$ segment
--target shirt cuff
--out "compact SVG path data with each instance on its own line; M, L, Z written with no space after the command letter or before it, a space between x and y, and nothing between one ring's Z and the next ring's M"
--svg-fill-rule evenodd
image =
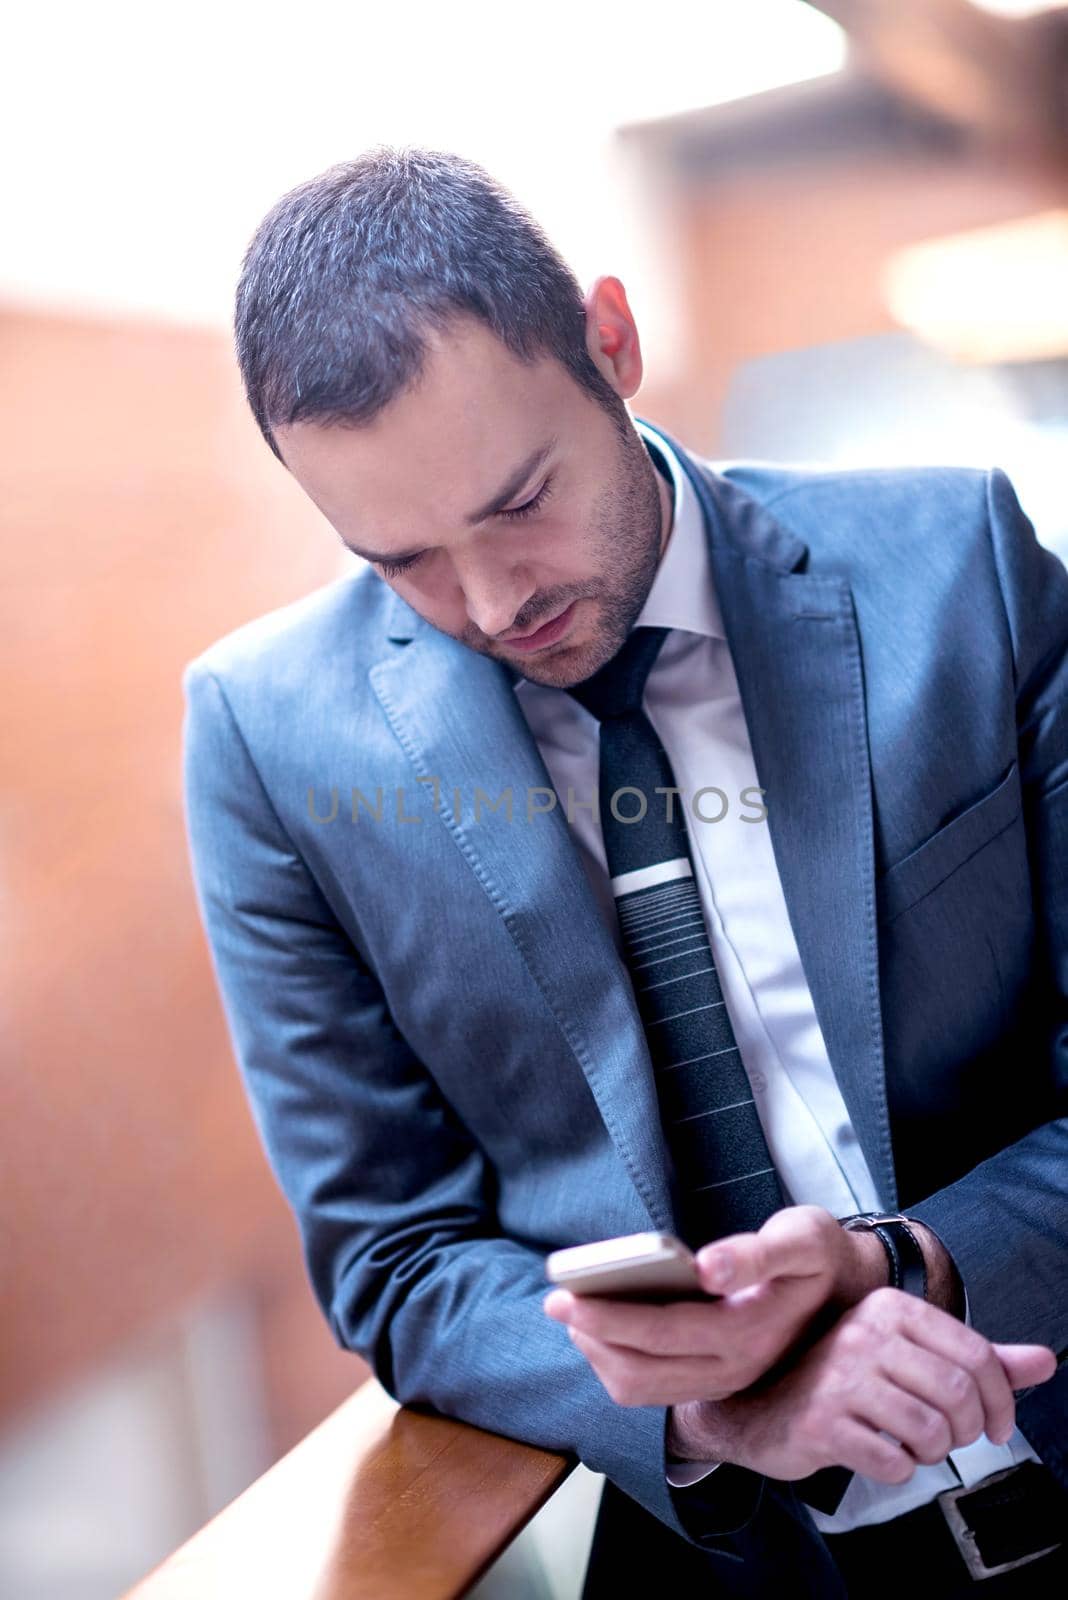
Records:
M715 1471L723 1463L717 1462L686 1461L666 1464L665 1471L668 1484L675 1488L684 1488L694 1485Z

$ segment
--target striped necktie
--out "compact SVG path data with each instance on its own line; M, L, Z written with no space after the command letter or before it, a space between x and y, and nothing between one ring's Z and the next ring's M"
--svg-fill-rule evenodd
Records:
M599 720L599 806L606 856L626 960L652 1061L665 1140L676 1171L676 1231L691 1248L731 1232L754 1230L787 1203L770 1156L718 980L698 894L680 796L667 755L641 705L645 684L668 628L635 627L616 656L591 677L567 690ZM805 1503L828 1513L836 1511L852 1475L847 1468L829 1467L792 1486Z
M767 1145L719 983L698 892L681 801L667 754L641 705L646 679L669 628L635 627L616 656L590 678L567 689L599 722L599 808L606 856L627 965L649 1047L665 1139L674 1166L677 1188L676 1225L680 1236L693 1248L730 1232L754 1229L786 1203Z

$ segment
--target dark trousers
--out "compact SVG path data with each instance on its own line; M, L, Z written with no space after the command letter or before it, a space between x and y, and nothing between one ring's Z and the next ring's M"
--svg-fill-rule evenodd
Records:
M669 1594L673 1600L718 1600L719 1596L763 1600L846 1600L848 1590L808 1514L789 1490L777 1491L767 1485L756 1514L743 1530L717 1541L715 1549L703 1549L678 1535L607 1480L594 1532L582 1600L619 1600L630 1596Z
M1059 1600L1068 1595L1068 1546L1009 1572L976 1582L962 1567L959 1573L943 1548L895 1550L893 1535L880 1542L878 1552L841 1547L841 1567L834 1553L836 1540L822 1538L802 1505L786 1487L768 1484L756 1515L746 1527L706 1550L679 1536L610 1483L606 1482L593 1538L582 1600L618 1600L622 1596L670 1593L673 1600L714 1600L727 1596L756 1600L905 1600L963 1600Z

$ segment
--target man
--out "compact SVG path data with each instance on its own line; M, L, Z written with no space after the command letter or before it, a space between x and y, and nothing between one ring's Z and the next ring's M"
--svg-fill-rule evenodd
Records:
M586 1593L628 1592L648 1580L724 1594L864 1595L915 1578L942 1593L1041 1594L1063 1580L1066 1382L1068 1207L1065 1197L1068 943L1068 573L1038 545L1004 475L957 470L833 473L762 466L714 468L626 408L643 375L638 333L617 277L581 290L535 224L480 167L441 152L377 150L300 186L271 209L248 249L236 300L237 351L250 405L267 442L366 567L218 641L185 670L187 808L197 887L242 1074L273 1169L297 1217L313 1288L339 1344L362 1352L394 1396L579 1458L607 1476ZM546 1292L546 1250L648 1230L681 1232L697 1250L705 1297L656 1306ZM909 1222L839 1223L900 1208Z

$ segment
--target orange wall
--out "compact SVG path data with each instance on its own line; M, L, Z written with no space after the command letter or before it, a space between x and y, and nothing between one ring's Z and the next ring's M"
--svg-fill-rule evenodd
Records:
M10 307L0 317L0 518L6 569L0 593L0 851L6 913L0 951L0 1006L5 1020L0 1137L1 1204L0 1419L84 1373L140 1330L165 1320L188 1296L235 1277L249 1283L261 1308L276 1447L290 1444L358 1382L363 1367L336 1348L305 1284L296 1231L257 1143L230 1052L193 898L180 804L181 665L221 632L328 579L337 572L337 538L271 455L247 415L225 336L196 331L38 315Z

